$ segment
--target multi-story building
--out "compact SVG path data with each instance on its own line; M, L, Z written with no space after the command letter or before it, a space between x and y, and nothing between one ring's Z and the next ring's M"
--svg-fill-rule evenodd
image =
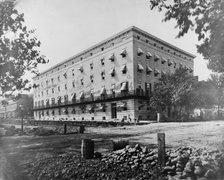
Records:
M193 73L193 60L195 56L168 43L136 27L131 27L107 39L76 55L67 59L35 77L34 78L34 116L36 120L70 120L74 121L85 120L101 120L105 121L116 120L128 120L134 121L134 119L150 119L152 115L149 110L148 98L150 94L153 90L155 82L160 78L162 73L173 73L177 67L184 66L189 69L189 73Z
M29 117L29 118L33 118L32 115L33 115L32 111L33 107L33 95L21 94L18 99L13 98L11 97L0 100L0 119L16 119L21 117L21 108L23 108L23 113L24 117L30 116Z

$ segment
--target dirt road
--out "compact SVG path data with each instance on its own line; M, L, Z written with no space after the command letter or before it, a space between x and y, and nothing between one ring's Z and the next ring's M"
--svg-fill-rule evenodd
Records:
M213 122L170 123L159 123L137 126L131 126L107 128L87 128L86 134L59 135L40 137L19 136L15 137L2 137L0 140L0 180L24 180L29 179L26 175L26 168L33 160L45 157L54 157L60 154L66 154L73 153L80 154L81 139L88 138L95 139L96 151L104 152L110 150L112 147L111 140L122 139L126 139L133 143L140 143L152 147L156 147L157 132L164 132L166 135L166 147L184 146L191 146L203 148L204 147L211 149L224 149L224 121L215 121Z

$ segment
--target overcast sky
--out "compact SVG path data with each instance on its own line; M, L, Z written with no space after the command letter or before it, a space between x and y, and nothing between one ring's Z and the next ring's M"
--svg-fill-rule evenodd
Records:
M196 57L194 63L194 71L195 75L199 76L199 80L206 80L209 76L210 72L207 68L206 62L196 51L197 37L193 32L189 32L185 37L177 39L176 37L178 30L174 28L175 26L175 22L162 22L163 14L159 13L155 10L151 11L150 8L149 0L20 0L16 7L20 12L25 14L25 22L29 29L36 29L35 33L42 44L40 51L51 61L46 65L39 66L40 73L41 72L66 59L115 34L133 25L178 47L197 56Z

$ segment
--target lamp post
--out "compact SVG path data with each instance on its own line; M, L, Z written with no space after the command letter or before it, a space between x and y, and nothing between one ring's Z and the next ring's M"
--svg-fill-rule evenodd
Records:
M19 105L21 112L21 131L23 135L23 109L24 109L23 105Z

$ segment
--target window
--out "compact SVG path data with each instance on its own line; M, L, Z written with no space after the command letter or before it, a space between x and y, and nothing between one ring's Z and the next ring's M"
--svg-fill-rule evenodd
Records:
M146 43L150 43L149 42L146 38Z
M100 93L101 99L105 99L106 97L107 92L106 91L105 87L102 87Z
M67 78L67 73L64 73L63 75L66 80Z
M147 52L146 55L146 59L150 59L152 56L153 55L149 52Z
M120 54L123 58L126 57L127 52L126 51L124 48L120 53Z
M93 75L90 75L90 80L93 84L94 80Z
M46 86L48 86L48 79L46 82Z
M101 61L101 65L103 66L105 64L104 59L103 57L100 61Z
M94 101L94 95L93 90L90 95L92 101Z
M48 95L48 90L46 90L46 94Z
M148 75L153 71L151 67L147 65L146 68L146 74Z
M53 98L51 100L53 106L55 103L55 98Z
M144 51L140 48L138 48L137 51L137 55L140 56L144 54Z
M175 61L174 64L174 68L176 68L177 63Z
M121 69L122 73L122 74L126 74L127 73L127 69L126 65L123 65Z
M60 86L58 86L58 92L60 92Z
M75 82L72 82L72 87L75 88Z
M104 47L103 48L102 46L101 51L104 51Z
M154 70L154 75L157 76L160 74L160 71L157 69Z
M68 101L68 95L64 95L64 101L67 105Z
M115 58L114 54L111 54L109 58L110 61L113 62L114 62Z
M72 71L72 76L75 76L75 73L73 68Z
M168 60L168 66L174 65L172 64L174 63L170 60Z
M65 84L65 90L67 90L67 84Z
M137 69L138 72L142 72L144 69L144 67L140 64L138 64Z
M64 110L64 114L68 114L68 109L66 107Z
M102 73L101 71L101 77L103 81L105 78L105 71L103 71Z
M112 68L109 73L111 76L111 77L115 77L115 68Z
M43 96L43 90L41 93L41 96Z
M92 71L93 67L93 62L91 62L90 64L90 68Z
M83 101L85 98L84 92L81 92L80 95L80 101Z
M51 104L49 104L49 99L46 99L46 105L47 107Z
M75 92L72 96L72 102L75 103L76 101L76 94Z
M159 57L161 56L155 55L154 61L156 62L157 61L161 58Z
M60 81L60 76L58 76L58 81Z
M84 70L82 65L81 67L80 65L79 70L82 74Z
M84 80L82 79L80 80L82 87L84 84Z
M94 53L90 53L90 56L94 55L92 54Z
M140 36L137 36L137 39L140 40Z
M51 83L54 84L54 78L51 78Z
M58 96L57 101L60 106L61 103L61 98L62 97Z
M161 61L162 64L164 64L168 61L163 57Z

